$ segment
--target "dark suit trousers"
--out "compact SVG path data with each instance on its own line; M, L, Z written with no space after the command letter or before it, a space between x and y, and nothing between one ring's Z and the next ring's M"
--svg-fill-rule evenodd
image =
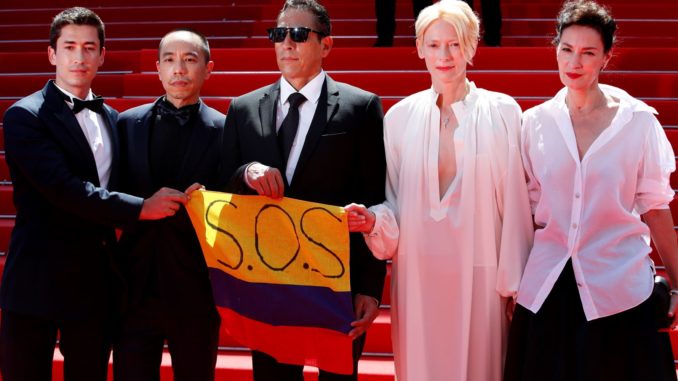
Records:
M375 10L377 21L377 44L381 44L385 46L391 46L393 42L396 26L395 18L396 19L396 0L375 0ZM432 0L413 0L413 13L415 21L420 11L432 4Z
M254 381L303 381L303 366L280 363L270 356L262 352L256 351L252 351ZM354 369L352 375L341 375L320 370L318 381L358 381L357 373L358 363L364 347L366 334L364 334L353 341L353 353Z
M128 314L121 327L121 331L115 342L113 354L114 362L114 381L159 381L163 347L166 340L172 361L172 367L175 381L214 381L218 345L220 318L218 312L214 309L214 314L207 316L198 315L176 314L148 303L138 310Z
M52 381L52 365L57 336L59 331L59 349L64 358L64 381L105 381L107 377L108 363L110 353L112 325L107 318L64 322L58 322L20 314L3 310L0 326L0 365L3 381Z
M480 0L481 10L480 18L484 29L483 40L487 46L500 46L501 38L502 16L500 4L500 0ZM470 6L473 10L473 0L464 0Z

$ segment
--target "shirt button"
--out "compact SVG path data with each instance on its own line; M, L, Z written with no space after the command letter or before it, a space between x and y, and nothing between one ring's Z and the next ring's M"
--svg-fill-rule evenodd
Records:
M577 285L579 287L583 287L583 284L578 282Z
M573 229L577 229L578 225L575 223L573 223L572 226Z
M576 193L575 196L575 198L578 198L576 199L580 198L580 193Z

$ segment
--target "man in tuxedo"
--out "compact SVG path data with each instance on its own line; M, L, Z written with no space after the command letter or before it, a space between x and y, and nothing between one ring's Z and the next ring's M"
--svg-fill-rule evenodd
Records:
M3 381L47 381L52 379L52 362L58 333L60 350L64 358L64 380L106 381L114 317L120 304L120 277L113 269L112 254L116 241L114 227L120 227L140 219L156 219L171 215L188 199L182 192L166 189L148 194L146 199L107 190L115 188L120 178L118 163L117 113L91 92L91 83L104 59L104 26L98 16L88 9L76 7L64 10L55 17L51 25L48 58L56 68L56 79L49 81L43 89L19 101L7 110L4 119L6 158L13 184L16 221L11 237L0 290L1 323L0 328L0 364Z
M116 381L146 381L159 380L163 346L167 340L175 381L213 381L217 353L220 318L214 303L206 265L199 242L186 210L182 208L175 216L161 221L141 222L127 227L121 237L120 267L128 286L128 307L123 317L118 338L114 346L114 376ZM166 94L153 103L140 106L122 113L119 122L125 180L122 189L145 196L157 187L187 188L187 194L203 185L209 189L223 190L231 175L222 164L224 149L222 142L225 115L203 104L200 98L201 88L210 75L214 64L211 60L208 43L204 36L192 30L183 29L170 32L160 42L157 67Z
M354 202L370 205L382 202L384 198L386 168L383 141L382 108L378 97L355 87L335 81L322 70L322 62L332 49L331 24L325 8L313 0L288 0L278 15L277 27L269 30L269 38L274 42L277 61L282 77L279 81L232 100L228 114L225 131L227 150L238 168L232 178L232 190L241 193L255 193L276 198L286 196L325 204L344 205ZM357 380L357 363L363 348L366 330L378 314L378 305L384 282L385 264L372 256L361 235L350 234L351 283L356 317L350 334L354 339L354 374L349 377L320 371L320 380ZM298 381L303 379L301 366L280 363L265 353L253 351L254 380Z

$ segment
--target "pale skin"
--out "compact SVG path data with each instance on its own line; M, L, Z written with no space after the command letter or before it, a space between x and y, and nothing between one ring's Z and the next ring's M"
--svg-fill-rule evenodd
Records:
M280 70L283 76L296 90L300 90L321 72L323 59L328 56L333 44L331 35L322 37L311 32L306 42L293 42L288 33L284 41L275 44L276 59ZM257 192L257 194L277 199L284 197L284 183L280 170L254 161L247 168L245 174L248 186ZM354 309L357 319L351 323L352 329L348 335L353 338L357 338L367 330L378 315L378 301L374 298L366 295L356 294L354 298ZM281 14L278 20L277 27L307 27L317 31L316 21L313 14L305 10L290 9Z
M432 22L416 42L418 56L425 61L427 69L430 73L433 88L439 94L436 104L440 111L440 130L438 162L439 196L442 199L456 175L457 171L456 156L454 142L454 132L458 125L458 121L452 110L452 104L461 100L467 95L469 90L466 84L466 73L468 61L472 59L477 47L477 43L472 46L470 58L466 56L460 43L460 39L452 25L441 19ZM349 232L371 233L376 221L376 215L363 205L357 204L350 204L345 207L348 218ZM506 316L511 320L515 307L515 301L511 298L507 301Z
M603 94L598 85L599 74L608 63L611 57L611 51L605 51L601 35L595 29L585 26L573 25L563 31L557 51L558 68L561 80L568 89L566 100L576 138L580 159L584 158L588 150L595 140L610 124L619 106L619 101ZM655 247L664 265L671 284L675 288L678 283L678 242L670 209L655 209L643 214L642 218L649 228ZM675 330L677 322L675 316L678 305L678 295L671 295L668 317L672 320L671 328Z
M55 81L56 85L81 99L85 99L90 92L91 84L99 68L104 63L105 50L100 43L96 27L88 25L65 25L62 29L55 48L48 47L48 58L50 62L56 69L56 76ZM169 188L162 188L149 198L144 200L139 216L139 220L155 220L174 215L179 208L187 202L189 198L185 193Z

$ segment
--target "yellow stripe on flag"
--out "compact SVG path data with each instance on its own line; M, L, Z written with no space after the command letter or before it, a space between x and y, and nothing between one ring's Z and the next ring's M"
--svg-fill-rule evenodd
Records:
M192 193L187 209L200 241L208 267L218 269L246 282L327 287L338 292L350 291L349 256L349 238L344 208L286 198L276 200L261 196L246 196L206 191L197 191Z

